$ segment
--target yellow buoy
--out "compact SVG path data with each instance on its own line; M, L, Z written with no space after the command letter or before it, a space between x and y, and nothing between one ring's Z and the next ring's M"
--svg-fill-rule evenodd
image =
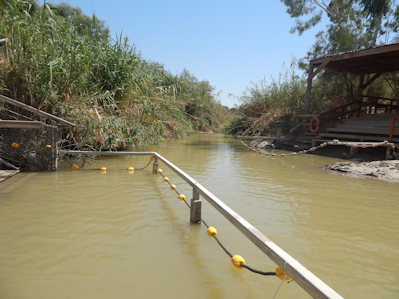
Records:
M164 181L167 182L169 181L169 178L168 177L164 177Z
M238 255L234 255L232 258L232 262L235 267L242 270L243 266L241 266L241 262L243 264L245 264L245 260L240 256Z
M44 147L48 150L50 150L51 149L51 145L47 145Z
M155 160L155 156L151 156L150 161L154 161Z
M134 167L128 167L128 169L126 170L130 171L134 171Z
M12 147L17 148L21 145L20 144L15 142L14 141L11 145Z
M157 171L160 175L162 173L162 169L158 169Z
M178 198L182 201L186 199L185 195L184 194L180 194Z
M104 172L108 169L106 167L102 167L101 166L100 171Z
M80 168L75 164L73 164L72 167L73 170L77 170Z
M173 184L169 187L174 190L176 189L176 185Z
M287 274L287 277L285 273L278 265L276 268L276 275L279 279L284 280L284 276L285 278L285 280L289 280L293 279L289 276Z
M211 236L215 235L216 236L217 234L217 230L213 227L209 227L207 230L208 235Z

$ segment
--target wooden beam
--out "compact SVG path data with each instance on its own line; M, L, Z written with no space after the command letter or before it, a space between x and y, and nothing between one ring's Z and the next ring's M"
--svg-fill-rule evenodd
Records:
M363 74L360 75L359 84L358 99L359 100L361 101L363 96L364 84L364 79L365 75Z
M2 101L15 106L20 107L26 110L48 119L53 120L65 126L69 127L73 127L76 125L75 124L62 119L50 114L20 102L7 97L2 95L0 95L0 101Z
M330 58L326 58L311 75L309 73L308 81L310 81L325 67L331 60Z
M312 80L310 79L313 73L314 65L311 61L309 64L309 72L307 84L307 89L306 93L305 106L304 114L308 114L309 112L310 103L310 99L312 84Z
M315 116L319 117L321 115L319 114L299 114L301 115L297 115L297 117L302 118L307 118Z
M379 77L383 74L381 73L376 73L374 76L365 83L364 82L363 89L367 87L372 83Z
M393 51L399 51L399 42L398 44L388 45L370 49L367 49L350 52L337 54L328 56L331 60L332 61L339 60L343 60L356 58L373 55L380 54L389 53ZM327 57L322 57L309 61L315 65L321 64L324 60Z

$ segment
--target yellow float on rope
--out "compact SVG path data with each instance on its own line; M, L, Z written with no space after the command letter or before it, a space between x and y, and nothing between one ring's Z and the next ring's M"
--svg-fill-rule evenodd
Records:
M167 182L169 181L169 178L168 177L164 177L164 181Z
M134 171L134 167L128 167L128 169L126 170L130 171Z
M183 202L183 200L187 199L186 198L184 194L181 194L178 196L179 200Z
M158 169L157 171L160 175L162 173L162 169Z
M155 160L155 156L151 156L150 161L154 161Z
M106 167L102 167L101 166L100 171L104 172L108 169Z
M213 227L209 227L207 230L208 235L211 236L215 235L216 236L217 234L217 230Z
M292 278L290 276L286 275L286 274L278 265L276 268L276 275L279 279L284 280L284 276L285 278L285 280L291 280Z
M235 267L239 269L241 269L244 267L240 263L245 264L245 260L240 256L238 255L234 255L232 258L232 262L234 266Z
M73 170L77 170L80 168L75 164L74 164L71 166Z
M176 189L176 185L173 184L169 187L174 190Z

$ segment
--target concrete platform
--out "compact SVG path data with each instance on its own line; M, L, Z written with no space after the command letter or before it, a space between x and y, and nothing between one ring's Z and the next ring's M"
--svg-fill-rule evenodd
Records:
M18 170L0 170L0 183L6 179L10 177L15 175L21 171Z

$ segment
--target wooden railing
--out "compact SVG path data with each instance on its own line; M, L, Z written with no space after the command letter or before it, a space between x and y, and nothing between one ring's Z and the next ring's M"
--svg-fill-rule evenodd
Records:
M373 107L374 109L374 113L378 113L379 108L383 108L383 113L392 113L394 109L396 112L399 111L399 99L386 98L382 97L370 96L362 96L362 98L365 98L374 99L374 101L369 103L364 103L363 106L367 106L368 108L367 114L372 114L373 112ZM379 101L390 102L388 103L380 103Z
M371 102L364 102L361 100L342 105L338 107L329 110L321 113L318 115L320 126L324 123L331 122L333 127L337 121L344 123L346 119L353 117L358 117L362 111L362 107L367 107L364 112L368 114L385 113L399 112L399 99L394 99L381 97L369 96L363 96L363 98L369 98L374 100Z
M144 155L155 156L153 167L153 173L156 174L158 169L158 162L161 161L193 188L193 199L191 199L191 207L190 216L195 215L199 215L196 220L200 219L201 215L201 207L200 196L204 197L207 201L240 231L275 263L279 266L310 295L314 298L342 298L342 297L297 261L258 230L224 203L209 191L184 172L162 156L155 152L106 152L84 151L75 151L61 150L59 154L68 155L113 155L117 156L128 155ZM190 217L193 222L198 222L194 220Z
M334 123L337 119L340 119L340 123L343 123L346 117L348 118L353 116L354 114L357 118L360 114L362 105L363 105L362 101L359 101L361 100L346 104L340 106L321 113L319 114L320 124L322 124L331 121Z

